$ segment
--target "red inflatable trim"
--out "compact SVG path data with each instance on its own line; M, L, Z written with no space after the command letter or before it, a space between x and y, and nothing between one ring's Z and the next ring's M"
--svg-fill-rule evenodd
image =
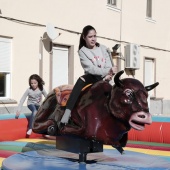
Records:
M163 143L170 143L170 137L169 133L170 127L170 122L154 122L150 125L146 126L145 130L143 131L136 131L138 130L131 129L128 134L128 138L129 140L140 141L152 142Z
M14 154L20 153L18 152L11 151L5 150L0 150L0 157L6 158Z
M0 137L0 141L11 141L19 139L28 137L31 138L37 138L42 136L43 135L33 133L29 136L26 135L28 122L26 118L22 118L18 119L12 119L4 120L0 120L0 133L1 133Z

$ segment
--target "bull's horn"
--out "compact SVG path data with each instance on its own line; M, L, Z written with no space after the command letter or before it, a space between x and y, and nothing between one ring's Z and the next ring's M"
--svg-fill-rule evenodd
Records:
M153 89L158 85L160 84L157 82L151 85L147 86L145 86L145 88L148 92L149 91Z
M114 76L114 81L117 87L118 86L119 87L123 86L122 81L119 79L120 77L124 72L124 70L123 70L119 72Z

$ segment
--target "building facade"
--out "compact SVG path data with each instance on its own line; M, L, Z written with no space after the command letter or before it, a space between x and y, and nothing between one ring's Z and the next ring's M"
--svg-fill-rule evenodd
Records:
M0 0L0 92L0 113L15 113L19 101L25 91L28 87L28 79L31 74L39 74L45 82L45 88L48 93L55 87L62 84L74 84L78 78L83 74L83 70L80 64L78 53L77 54L80 35L84 26L91 25L96 28L99 43L103 44L112 50L116 44L120 44L116 55L113 54L113 62L117 65L119 70L126 70L122 78L127 77L133 77L140 80L144 85L148 85L158 81L160 84L156 89L149 93L149 103L151 114L157 114L166 115L170 114L170 94L167 89L170 85L170 81L168 75L170 59L170 24L168 20L170 13L169 9L170 1L166 0L162 3L162 0L99 0L71 0L64 1L62 0L52 0L48 1L44 0L28 1L18 0L14 1L10 0ZM23 106L23 112L27 112ZM24 106L27 106L25 101Z

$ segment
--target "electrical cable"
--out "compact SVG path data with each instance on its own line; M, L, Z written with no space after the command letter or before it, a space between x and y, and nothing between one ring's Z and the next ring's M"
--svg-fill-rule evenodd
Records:
M0 100L0 103L3 104L8 113L10 114L10 112L7 107L6 107L4 102Z
M47 26L42 24L26 21L17 19L9 17L6 17L0 16L0 18L4 19L18 23L26 25L33 26L45 27ZM123 41L121 39L121 34L120 36L120 40L115 39L102 36L96 36L99 38L109 40L116 42L122 43L126 43L127 44L131 42ZM163 49L155 47L144 45L140 44L141 47L146 48L147 48L160 51L169 52L170 52L170 50ZM79 32L71 30L58 27L54 27L54 28L67 32L77 34L81 34L81 32ZM121 27L120 29L122 29Z

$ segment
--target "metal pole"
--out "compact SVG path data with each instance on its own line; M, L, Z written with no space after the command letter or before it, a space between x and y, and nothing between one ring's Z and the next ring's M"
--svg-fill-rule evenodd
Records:
M111 51L108 47L107 50L107 51L109 55L112 66L113 68L114 66L114 65L112 57Z
M79 153L79 162L86 162L87 158L86 160L87 154L88 153Z

